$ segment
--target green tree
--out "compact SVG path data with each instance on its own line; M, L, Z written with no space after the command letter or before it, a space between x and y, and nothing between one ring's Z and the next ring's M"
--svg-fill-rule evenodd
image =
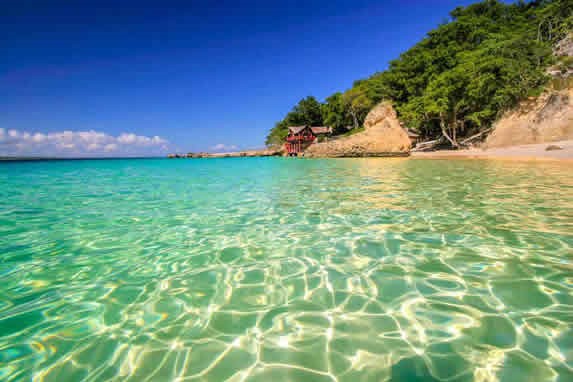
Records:
M361 126L368 112L374 105L373 101L368 96L366 92L366 86L360 83L347 91L342 96L342 101L352 119L353 127L357 128Z
M322 104L314 97L310 96L301 100L293 109L287 116L286 121L294 125L303 125L320 126L323 124L322 111Z
M340 134L347 131L346 127L352 125L352 119L347 106L344 102L342 93L337 92L326 99L322 107L323 120L324 124L333 128L333 134Z

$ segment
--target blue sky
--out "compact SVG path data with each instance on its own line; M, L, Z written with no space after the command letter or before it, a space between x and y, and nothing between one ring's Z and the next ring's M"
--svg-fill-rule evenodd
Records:
M389 61L418 41L430 30L446 19L454 7L475 2L460 0L394 0L220 1L129 1L125 0L43 1L4 1L0 15L0 155L48 155L71 156L127 155L160 155L167 151L190 151L262 148L267 131L301 98L311 94L322 100L331 93L349 88L353 81L385 69Z

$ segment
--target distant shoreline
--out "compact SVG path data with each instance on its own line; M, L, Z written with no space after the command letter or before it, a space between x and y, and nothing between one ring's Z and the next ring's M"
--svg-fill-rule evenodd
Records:
M192 159L201 158L218 158L241 157L261 157L278 156L282 156L283 154L282 148L266 148L268 149L256 150L249 150L233 152L217 153L212 153L202 152L183 154L169 154L167 157L171 159L184 159L188 158Z
M417 159L489 159L512 160L553 161L573 161L573 140L562 141L484 149L442 150L423 152L411 152L408 158ZM168 159L161 155L160 157L84 157L73 158L51 157L0 157L0 163L19 162L62 161L117 160L148 159ZM239 158L281 156L274 150L255 150L251 151L219 153L202 153L190 155L183 155L176 158ZM332 159L341 158L361 158L354 156L347 157L331 157ZM366 156L363 158L373 158L382 156ZM548 150L548 146L553 149Z

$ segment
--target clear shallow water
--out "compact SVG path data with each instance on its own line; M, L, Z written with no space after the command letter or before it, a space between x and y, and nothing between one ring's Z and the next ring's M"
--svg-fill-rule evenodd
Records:
M0 380L75 381L145 381L188 380L217 381L573 381L573 171L572 164L389 159L311 160L256 158L252 159L79 161L0 163Z

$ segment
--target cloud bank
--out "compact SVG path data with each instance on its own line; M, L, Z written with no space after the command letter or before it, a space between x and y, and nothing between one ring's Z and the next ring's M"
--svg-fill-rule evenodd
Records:
M33 133L12 129L0 128L0 156L31 156L54 157L85 157L116 156L140 156L163 155L168 151L168 141L158 136L149 137L136 135L131 133L124 133L118 136L113 136L105 133L92 130L86 131L65 131L49 133Z

